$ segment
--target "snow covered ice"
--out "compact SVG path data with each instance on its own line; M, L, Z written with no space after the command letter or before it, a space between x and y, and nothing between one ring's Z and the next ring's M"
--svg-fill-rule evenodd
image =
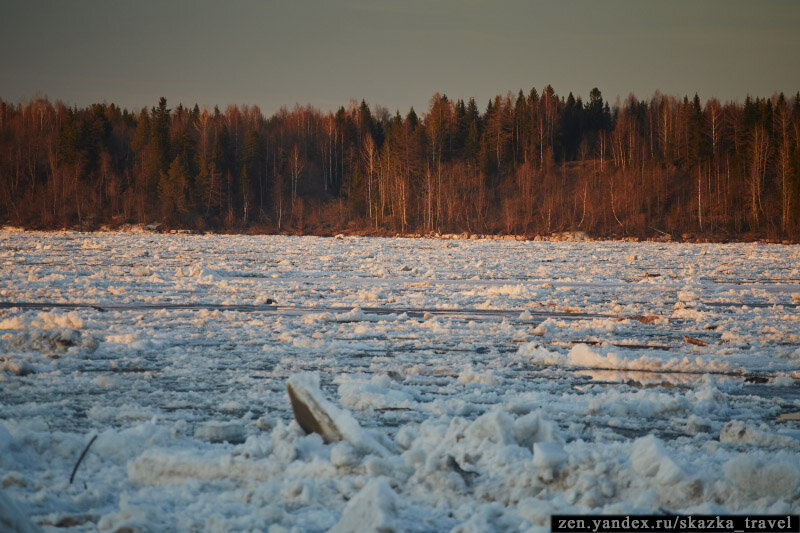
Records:
M115 531L125 527L147 531L547 531L552 513L751 512L783 514L800 512L800 352L800 247L761 244L701 244L231 236L134 233L43 233L0 231L0 508L8 520L29 521L46 531ZM286 384L301 384L340 426L343 438L329 441L303 431L294 419ZM70 485L69 478L82 450L96 436Z

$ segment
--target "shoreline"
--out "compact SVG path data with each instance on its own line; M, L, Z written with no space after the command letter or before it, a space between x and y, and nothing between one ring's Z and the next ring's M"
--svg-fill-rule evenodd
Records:
M598 236L579 231L564 231L547 234L491 234L464 232L459 233L413 232L402 233L385 230L352 230L313 232L284 231L280 232L262 231L253 228L241 231L202 231L180 228L170 228L157 223L151 224L125 224L113 227L105 225L93 229L69 228L30 228L8 225L0 226L0 232L85 233L103 233L136 234L140 233L186 235L240 235L301 236L334 238L361 237L420 239L432 239L466 241L484 240L522 242L526 241L541 242L647 242L670 243L708 244L754 243L788 245L799 245L800 241L767 237L749 236L729 237L686 234L675 236L668 234L643 236L639 235L612 235Z

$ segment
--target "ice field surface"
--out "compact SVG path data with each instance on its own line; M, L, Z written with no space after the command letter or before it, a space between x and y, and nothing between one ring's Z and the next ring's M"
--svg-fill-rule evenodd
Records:
M115 531L123 527L157 531L351 531L359 529L411 531L547 531L552 513L799 513L800 504L800 247L778 245L346 238L1 231L0 236L0 495L46 531ZM335 411L346 428L341 441L327 443L317 434L306 435L294 420L285 384L294 378ZM69 483L77 459L93 436L95 440Z

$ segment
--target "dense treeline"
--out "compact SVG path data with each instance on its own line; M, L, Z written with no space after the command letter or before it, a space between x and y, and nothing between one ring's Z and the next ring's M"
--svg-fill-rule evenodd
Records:
M453 101L437 93L421 117L412 108L406 116L355 103L332 114L298 106L266 118L257 107L230 106L224 111L182 107L169 108L163 97L156 107L132 113L113 105L97 104L81 109L38 99L17 106L0 101L0 222L37 228L78 227L90 229L106 224L161 222L164 226L206 230L327 233L346 230L372 232L458 232L540 234L578 229L599 236L685 234L718 238L763 237L800 239L800 97L747 98L744 103L655 95L647 101L632 97L611 107L594 88L588 100L559 96L549 87L495 97L481 113L475 101Z

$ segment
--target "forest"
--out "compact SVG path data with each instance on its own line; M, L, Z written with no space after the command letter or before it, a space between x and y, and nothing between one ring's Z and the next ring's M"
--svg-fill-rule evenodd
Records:
M225 110L178 106L170 108L164 97L154 107L132 112L107 103L78 108L40 98L17 104L0 101L0 223L34 229L70 228L88 230L132 224L157 224L163 229L203 231L332 235L341 232L376 235L454 233L541 235L574 230L603 238L750 239L800 240L800 96L747 97L743 103L656 94L645 101L631 96L610 106L596 87L587 99L560 96L549 86L494 97L482 111L474 99L455 101L434 93L425 112L391 113L388 109L354 101L332 113L297 105L266 118L257 106L228 106Z

